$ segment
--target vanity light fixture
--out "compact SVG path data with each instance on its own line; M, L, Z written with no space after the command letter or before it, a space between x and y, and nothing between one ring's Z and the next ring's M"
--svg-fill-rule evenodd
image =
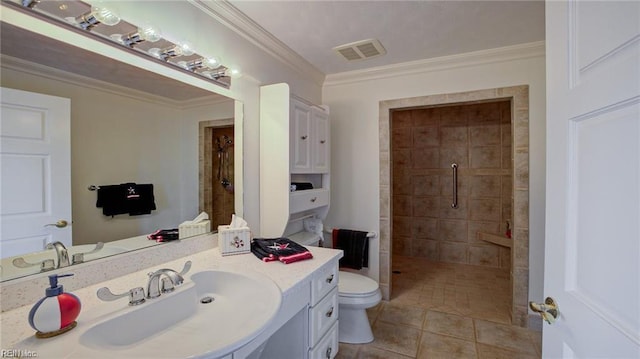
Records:
M126 46L131 47L144 41L152 42L157 42L162 39L160 30L150 25L146 25L146 26L138 28L136 32L133 32L127 35L123 35L115 34L111 35L111 38L125 45Z
M152 48L147 52L153 56L164 61L168 61L169 59L183 55L181 48L178 46L173 46L163 49L156 48Z
M115 26L122 20L113 10L103 6L100 7L96 6L92 6L91 11L76 18L68 19L69 21L74 22L85 30L90 30L98 24L102 24L110 26Z
M231 78L240 76L239 70L233 70L221 64L220 58L207 57L197 53L196 49L187 41L176 42L163 38L159 29L147 23L139 24L134 24L120 18L112 3L105 5L98 0L90 0L93 4L80 0L43 1L39 0L2 0L4 4L8 4L29 15L56 21L63 26L70 26L75 31L90 37L96 36L103 42L132 51L140 55L154 58L171 67L184 71L197 77L211 81L224 88L230 88Z

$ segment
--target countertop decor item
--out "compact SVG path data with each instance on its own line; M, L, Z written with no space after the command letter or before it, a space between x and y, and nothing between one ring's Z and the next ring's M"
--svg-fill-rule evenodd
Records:
M76 327L77 323L76 320L80 313L81 305L79 298L73 294L64 292L63 286L58 284L58 278L71 276L74 274L54 274L49 276L50 287L45 290L46 296L37 302L33 307L29 313L29 324L37 331L35 335L38 338L48 338L62 334Z

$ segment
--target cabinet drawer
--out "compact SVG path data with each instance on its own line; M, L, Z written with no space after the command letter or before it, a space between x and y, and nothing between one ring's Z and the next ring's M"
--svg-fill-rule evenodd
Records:
M338 288L334 288L329 294L316 305L309 309L310 318L309 318L311 346L314 346L339 317L338 304Z
M311 306L315 306L325 295L338 285L338 261L334 261L319 270L314 274L312 281L311 296Z
M309 359L333 359L337 354L339 346L338 339L338 322L335 322L332 327L316 346L309 350Z
M313 190L308 190L293 192L290 195L290 213L296 213L315 208L328 205L329 201L329 189L315 189Z

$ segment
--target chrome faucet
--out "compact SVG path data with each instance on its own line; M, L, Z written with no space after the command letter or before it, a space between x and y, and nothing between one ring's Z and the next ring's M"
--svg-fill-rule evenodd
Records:
M55 249L57 256L57 264L56 268L60 268L67 267L70 265L68 252L67 253L67 249L62 242L57 241L52 243L47 244L46 248L49 249Z
M159 297L163 293L167 293L173 291L175 286L181 285L184 281L183 275L189 271L192 263L191 261L187 261L184 266L181 272L176 272L175 270L166 268L157 270L148 274L149 278L147 285L147 298L150 299Z

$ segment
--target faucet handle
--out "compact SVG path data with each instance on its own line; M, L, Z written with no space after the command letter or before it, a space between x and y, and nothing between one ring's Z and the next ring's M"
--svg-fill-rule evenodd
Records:
M107 287L103 287L97 290L97 294L98 298L104 301L113 301L126 296L129 296L129 305L131 306L141 304L145 302L145 296L143 287L138 287L131 289L127 292L120 294L113 294Z
M20 268L27 268L35 266L40 266L41 270L41 272L49 271L55 269L55 263L53 259L46 259L40 262L34 263L30 263L25 261L23 257L18 257L13 260L12 263L15 267Z
M188 260L190 261L185 262L183 269L178 273L180 276L184 276L190 269L192 264L192 261Z
M86 252L73 254L72 259L72 264L76 264L83 263L84 261L84 255L88 254L92 254L97 252L101 250L104 246L104 242L98 242L93 250Z

